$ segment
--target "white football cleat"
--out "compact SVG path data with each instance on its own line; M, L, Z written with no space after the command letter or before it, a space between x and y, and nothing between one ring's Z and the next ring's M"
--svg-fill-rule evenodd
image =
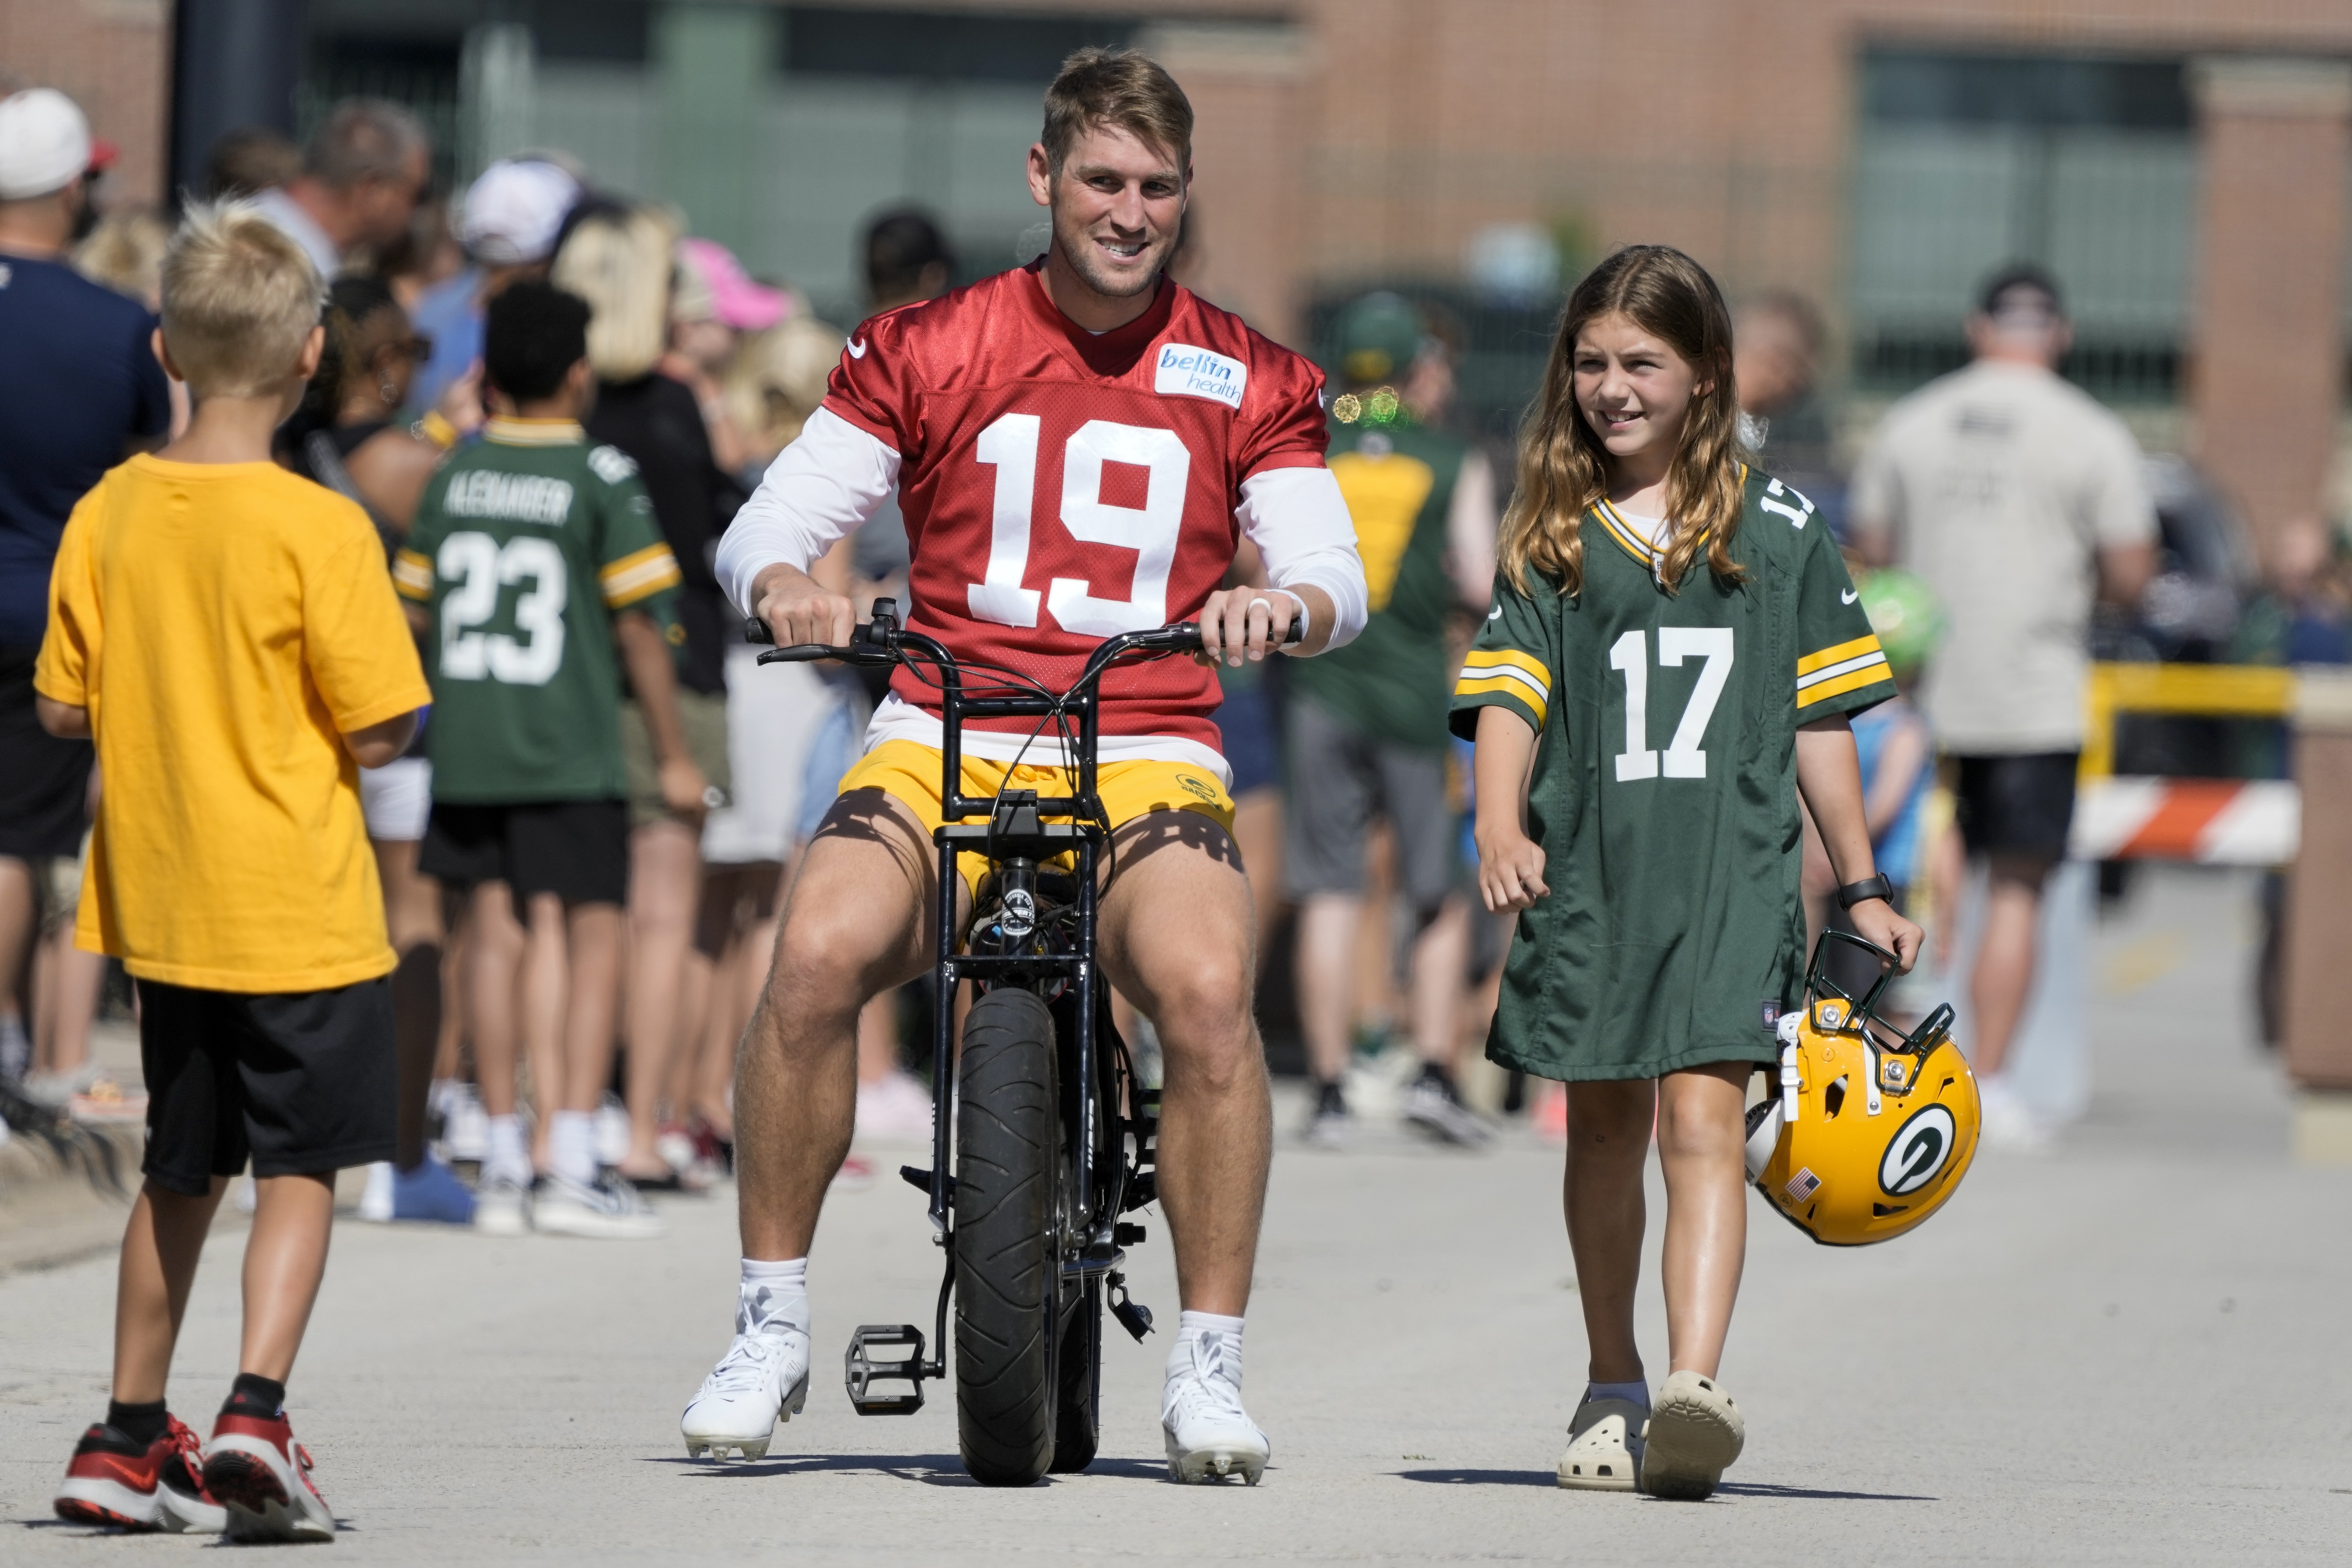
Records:
M723 1460L732 1449L750 1460L765 1457L778 1423L804 1409L809 1382L809 1335L788 1324L764 1325L768 1332L739 1333L680 1417L680 1428L688 1457Z
M1256 1486L1270 1456L1270 1442L1243 1409L1237 1383L1226 1373L1222 1352L1222 1337L1213 1331L1204 1331L1181 1343L1171 1364L1163 1394L1163 1432L1171 1480L1192 1483L1239 1473L1248 1485Z

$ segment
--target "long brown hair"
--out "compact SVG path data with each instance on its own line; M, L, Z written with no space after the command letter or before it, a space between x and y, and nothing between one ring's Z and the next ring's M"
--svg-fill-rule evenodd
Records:
M1580 329L1599 318L1620 313L1695 366L1702 390L1696 392L1667 477L1666 500L1673 533L1659 570L1667 592L1676 591L1703 546L1710 570L1722 581L1738 581L1746 575L1728 551L1742 509L1742 476L1729 311L1713 278L1690 256L1667 246L1633 246L1617 251L1600 263L1570 293L1547 365L1541 392L1528 413L1519 443L1516 494L1504 517L1498 545L1500 569L1521 592L1527 592L1529 568L1556 581L1564 595L1580 591L1583 562L1582 517L1607 495L1610 455L1576 404L1574 373L1575 343Z

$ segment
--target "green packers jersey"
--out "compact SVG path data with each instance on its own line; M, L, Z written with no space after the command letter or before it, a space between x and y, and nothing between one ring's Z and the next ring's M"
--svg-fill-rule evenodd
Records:
M1548 894L1521 915L1510 948L1488 1055L1535 1075L1561 1080L1634 1080L1706 1062L1774 1060L1766 1012L1796 1006L1804 962L1794 740L1796 727L1895 695L1886 664L1833 540L1811 503L1778 481L1750 472L1731 553L1745 580L1720 582L1700 559L1675 594L1660 585L1657 557L1642 535L1604 505L1584 520L1582 591L1570 598L1538 579L1524 595L1499 576L1492 611L1457 682L1451 721L1456 735L1474 737L1480 707L1503 706L1539 736L1528 800L1528 832L1545 850Z
M622 682L611 617L624 609L650 612L674 644L682 640L667 602L681 578L631 460L614 447L590 445L578 425L566 422L493 420L481 442L457 450L429 483L393 571L403 595L428 606L433 622L425 642L434 703L425 731L436 800L480 804L615 798L627 794L618 725Z
M1446 618L1458 595L1444 564L1454 489L1466 449L1459 440L1409 423L1370 426L1334 422L1328 461L1349 508L1369 590L1370 615L1360 636L1340 649L1295 663L1287 672L1292 688L1365 736L1434 751L1445 746L1448 659L1444 640Z

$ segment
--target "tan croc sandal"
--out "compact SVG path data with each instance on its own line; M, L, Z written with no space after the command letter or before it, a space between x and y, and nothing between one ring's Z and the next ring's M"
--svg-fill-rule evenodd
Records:
M1715 1380L1687 1370L1673 1373L1661 1389L1645 1431L1639 1490L1657 1498L1682 1500L1704 1500L1714 1491L1725 1469L1738 1458L1744 1445L1744 1421L1737 1406Z
M1587 1398L1580 1405L1570 1423L1569 1445L1558 1462L1557 1478L1560 1488L1630 1491L1635 1488L1643 1448L1642 1428L1650 1413L1644 1406L1628 1400Z

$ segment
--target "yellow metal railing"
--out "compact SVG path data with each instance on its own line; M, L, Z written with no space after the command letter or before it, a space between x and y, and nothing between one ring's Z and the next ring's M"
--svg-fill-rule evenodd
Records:
M2113 774L2115 719L2120 712L2156 713L2224 717L2285 718L2294 711L2297 685L2295 671L2286 666L2210 665L2143 663L2094 663L2086 690L2086 724L2078 777L2085 782Z

